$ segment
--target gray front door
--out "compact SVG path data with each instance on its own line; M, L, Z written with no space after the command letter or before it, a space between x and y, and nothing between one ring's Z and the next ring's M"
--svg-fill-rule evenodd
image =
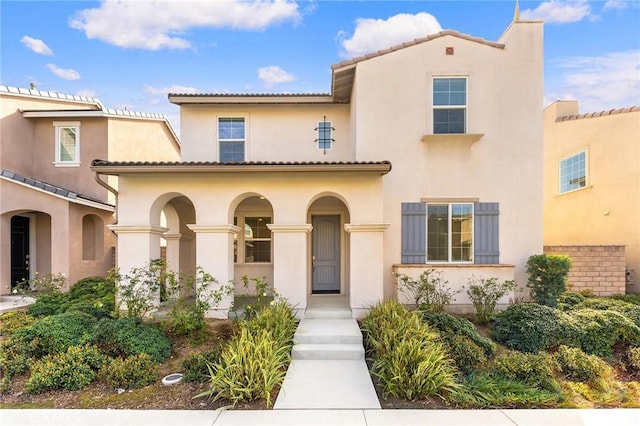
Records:
M319 215L312 217L312 266L313 270L312 279L312 293L316 294L331 293L335 294L340 293L340 216L336 215Z

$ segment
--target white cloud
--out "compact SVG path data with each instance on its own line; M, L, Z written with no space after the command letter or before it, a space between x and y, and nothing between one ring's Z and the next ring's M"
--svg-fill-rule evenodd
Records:
M190 28L199 27L228 28L243 30L259 30L287 20L295 22L301 18L297 3L290 0L255 0L250 2L237 0L217 1L156 1L142 0L136 1L104 0L99 8L87 9L80 11L70 19L69 24L72 28L83 30L88 38L101 40L120 47L152 50L167 49L188 49L192 47L190 41L180 36Z
M542 3L536 8L523 10L520 14L521 19L526 20L542 20L546 23L571 23L580 21L585 18L591 17L591 8L587 0L563 1L551 0Z
M259 79L263 81L266 87L270 88L277 84L287 83L290 82L295 81L295 76L285 71L277 66L269 66L267 67L263 67L258 69L258 75Z
M60 78L67 80L78 80L81 78L79 73L75 70L71 69L62 69L53 64L47 64L47 68Z
M198 93L199 91L197 88L185 86L177 85L165 87L160 88L149 86L145 86L144 91L152 95L167 95L170 93L174 93L183 94L187 93L189 94Z
M567 69L560 87L549 88L545 97L545 102L561 99L574 99L579 101L581 112L595 112L617 108L640 105L640 50L633 51L617 52L597 57L571 57L558 62L556 66L562 69Z
M29 37L25 35L19 40L32 51L39 54L53 56L53 52L51 50L42 40Z
M626 0L607 0L603 8L604 9L606 10L611 9L615 9L622 10L633 6L630 1ZM638 3L638 2L634 3L637 7Z
M386 20L361 18L356 21L356 27L352 37L341 41L344 51L341 56L348 57L358 56L386 48L421 37L440 32L442 28L435 17L425 12L420 12L415 15L407 14L399 14L391 17ZM345 33L341 30L337 37L342 40Z

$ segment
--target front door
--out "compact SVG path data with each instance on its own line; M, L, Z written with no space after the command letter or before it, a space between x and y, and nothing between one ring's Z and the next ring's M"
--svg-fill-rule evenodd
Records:
M312 294L340 294L340 215L317 215L312 217L312 267L313 271L312 278Z
M29 218L21 216L13 216L11 219L11 283L12 289L16 284L29 279Z

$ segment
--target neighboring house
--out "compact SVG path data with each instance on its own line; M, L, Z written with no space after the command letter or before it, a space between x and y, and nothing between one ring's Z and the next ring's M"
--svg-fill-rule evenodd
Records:
M448 30L332 66L332 90L330 94L169 94L169 100L181 107L181 162L131 162L95 161L92 168L99 175L119 176L118 224L110 227L118 236L118 266L125 271L160 256L161 237L167 239L167 258L172 269L188 273L199 266L224 283L242 276L265 277L302 313L311 298L337 294L347 296L354 316L361 317L376 301L397 296L395 272L416 276L429 267L441 270L452 287L458 288L473 276L526 281L525 263L530 255L542 252L542 157L543 23L537 21L520 21L517 15L497 43ZM231 300L225 300L210 316L225 316ZM162 210L168 212L166 226L161 226ZM469 305L463 292L456 303Z
M69 285L86 276L98 275L103 276L114 264L112 249L116 244L114 235L104 226L114 222L114 196L95 180L95 174L89 169L93 158L107 158L115 160L160 160L171 161L179 158L179 142L168 121L164 116L107 109L96 99L30 89L0 86L0 294L9 294L18 282L39 275L64 273ZM117 186L117 181L111 180L111 186Z
M632 107L579 115L578 101L556 101L544 110L544 241L546 246L574 246L615 245L624 246L626 265L629 269L627 292L640 292L640 175L640 107ZM594 287L598 287L612 264L602 262L598 269L591 271L578 271L592 279ZM624 283L621 288L624 293Z

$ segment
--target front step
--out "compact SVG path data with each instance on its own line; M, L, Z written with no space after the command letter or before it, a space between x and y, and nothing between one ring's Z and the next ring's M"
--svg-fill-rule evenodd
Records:
M299 344L362 344L362 334L356 322L352 319L305 319L300 322L294 337L294 343Z
M292 349L292 359L297 360L364 360L364 349L362 344L295 344Z

